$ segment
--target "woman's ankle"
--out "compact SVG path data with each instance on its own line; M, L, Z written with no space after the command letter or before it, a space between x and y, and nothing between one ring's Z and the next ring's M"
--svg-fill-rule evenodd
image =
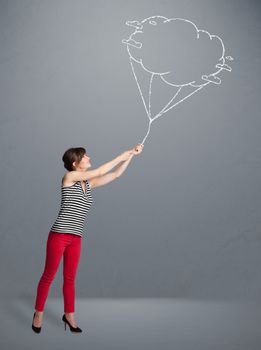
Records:
M35 315L38 316L42 316L43 315L43 311L39 311L35 310Z

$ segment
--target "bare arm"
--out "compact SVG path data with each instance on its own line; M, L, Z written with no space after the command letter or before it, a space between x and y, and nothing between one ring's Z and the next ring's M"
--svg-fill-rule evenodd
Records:
M114 173L116 178L120 177L125 171L127 168L134 155L132 154L129 158L129 159L123 162L113 173Z
M127 168L130 162L134 155L137 155L141 153L143 146L142 144L142 146L138 146L135 150L129 157L129 158L124 161L123 162L120 166L118 166L116 170L112 172L99 177L95 177L89 180L89 185L90 183L91 188L98 187L109 183L120 177L124 172Z
M111 172L99 177L95 177L89 180L89 183L92 190L95 187L97 187L105 185L113 181L121 176L124 172L128 166L133 156L132 154L129 159L122 162L122 163L115 171Z
M123 161L122 157L120 154L119 156L113 159L113 160L106 163L99 167L98 169L100 169L100 174L101 176L105 174L115 167L116 166L121 162Z
M68 181L81 181L88 180L94 177L99 177L104 175L121 162L126 160L133 153L133 149L131 149L124 152L112 160L108 162L105 163L99 167L93 170L81 171L72 171L68 172L65 176Z

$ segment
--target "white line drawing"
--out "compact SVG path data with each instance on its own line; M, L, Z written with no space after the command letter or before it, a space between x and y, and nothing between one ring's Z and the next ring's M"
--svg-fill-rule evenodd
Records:
M152 16L140 21L127 21L126 25L135 28L134 32L130 35L128 39L123 39L122 43L126 44L131 67L149 122L147 133L141 143L144 143L149 134L152 122L178 105L211 83L217 85L221 84L221 80L218 75L222 70L230 72L233 70L228 63L234 60L232 56L225 56L225 48L222 39L216 35L212 35L206 31L198 29L194 23L186 19L180 18L173 18L169 19L163 16ZM174 91L173 95L160 111L153 115L152 110L152 87L155 82L157 76L159 83L171 87ZM148 74L149 80L145 88L139 75L140 69Z

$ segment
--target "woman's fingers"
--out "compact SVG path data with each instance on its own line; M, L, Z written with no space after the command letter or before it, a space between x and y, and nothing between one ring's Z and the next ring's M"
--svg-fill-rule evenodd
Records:
M139 144L139 146L136 146L135 149L135 154L138 154L142 152L142 148Z
M137 144L134 148L130 150L130 154L135 155L139 154L141 153L144 146L143 144Z

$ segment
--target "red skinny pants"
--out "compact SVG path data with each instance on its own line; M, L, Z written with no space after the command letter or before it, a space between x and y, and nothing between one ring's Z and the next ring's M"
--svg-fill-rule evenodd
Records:
M35 309L38 311L43 311L48 294L50 286L58 269L62 257L63 255L63 287L64 309L64 313L70 313L75 311L75 281L77 269L80 260L81 246L81 236L65 233L58 233L50 231L48 237L46 247L46 255L44 271L38 283L37 292L35 303Z

